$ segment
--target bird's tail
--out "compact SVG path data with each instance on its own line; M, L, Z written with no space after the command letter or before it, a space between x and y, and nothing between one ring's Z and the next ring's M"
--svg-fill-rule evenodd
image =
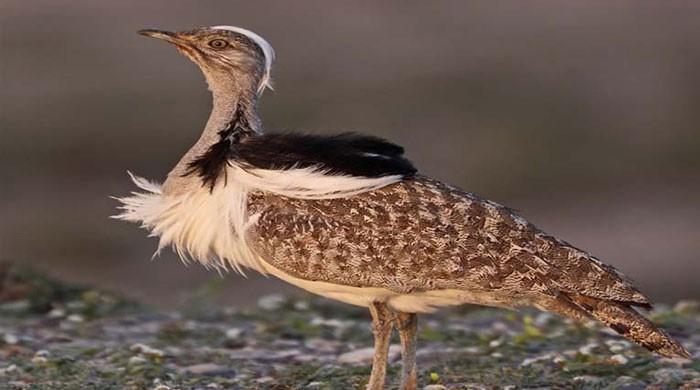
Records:
M597 319L624 337L642 346L651 351L667 357L674 357L689 358L690 354L682 345L659 328L629 305L624 303L578 295L565 296L555 300L556 303L548 305L547 309L552 310L560 314L577 319L581 319L583 312Z

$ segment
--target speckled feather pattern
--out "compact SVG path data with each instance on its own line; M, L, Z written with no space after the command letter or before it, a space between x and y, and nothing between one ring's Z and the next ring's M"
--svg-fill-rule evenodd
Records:
M359 287L381 287L402 293L442 289L460 289L476 291L507 292L511 299L524 295L535 297L542 295L557 296L560 292L578 293L597 298L648 305L648 301L612 267L603 264L592 256L544 233L508 208L429 178L420 176L349 198L313 200L292 199L268 193L251 194L248 207L251 215L260 214L251 236L252 245L274 266L296 277Z
M468 292L469 303L508 307L531 305L579 320L593 316L624 336L655 352L671 357L689 357L688 352L677 342L631 307L651 307L650 302L618 271L589 254L543 232L508 208L427 177L417 176L379 189L346 198L311 200L296 199L260 192L249 194L248 209L258 220L249 233L248 241L266 262L296 278L362 288L384 288L406 296L420 292L460 290Z

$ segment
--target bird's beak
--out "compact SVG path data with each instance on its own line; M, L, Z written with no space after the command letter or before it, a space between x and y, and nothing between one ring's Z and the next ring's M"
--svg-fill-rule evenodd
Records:
M179 45L184 43L183 39L176 33L161 30L151 29L138 30L138 34L167 41L168 42L174 44Z

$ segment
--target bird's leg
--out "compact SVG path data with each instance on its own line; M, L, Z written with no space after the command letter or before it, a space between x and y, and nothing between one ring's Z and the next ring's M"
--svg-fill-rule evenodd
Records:
M417 339L417 315L414 313L408 313L398 312L396 320L396 327L399 333L402 350L402 356L403 366L400 390L415 390L417 386L416 355Z
M393 326L393 314L389 309L385 303L374 302L369 307L372 318L372 327L374 335L374 355L372 369L367 388L367 390L380 390L384 389L390 339Z

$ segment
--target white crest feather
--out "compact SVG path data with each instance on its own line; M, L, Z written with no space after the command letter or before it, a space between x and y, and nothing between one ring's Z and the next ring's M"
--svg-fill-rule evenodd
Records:
M261 94L265 88L273 89L271 79L271 68L275 58L275 52L271 45L263 38L259 35L249 30L240 27L220 25L221 26L212 26L211 29L226 30L242 34L250 39L259 46L262 51L265 58L265 67L263 75L258 88L258 94Z

